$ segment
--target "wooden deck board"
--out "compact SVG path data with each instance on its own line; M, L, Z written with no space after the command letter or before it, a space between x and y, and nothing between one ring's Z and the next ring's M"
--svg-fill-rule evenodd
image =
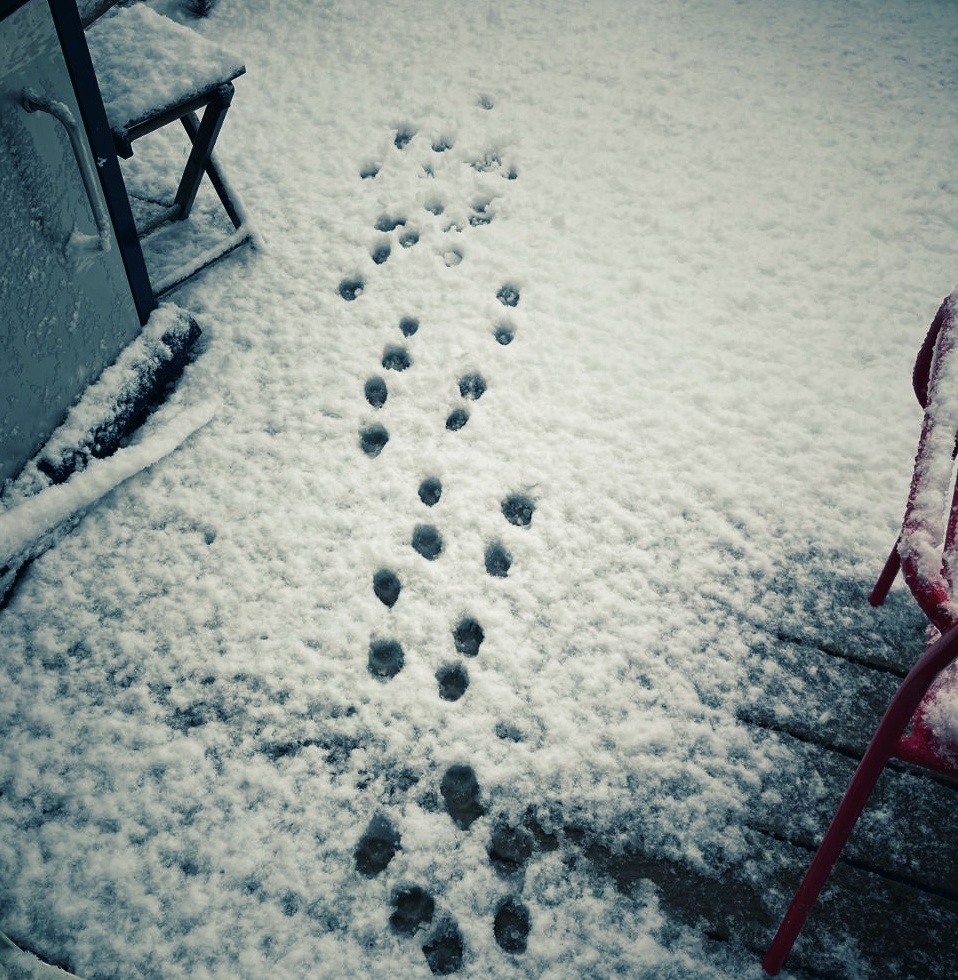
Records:
M910 881L917 888L958 900L958 787L948 786L930 775L901 766L884 773L847 846L843 858L886 878ZM816 847L854 771L856 762L845 755L818 745L805 743L786 735L763 732L757 737L774 741L787 747L793 761L790 767L778 773L773 786L753 803L749 815L749 827L808 849Z
M738 713L756 741L788 759L750 803L748 824L757 848L749 867L731 870L726 928L731 939L764 950L800 879L892 694L923 649L923 621L907 594L891 597L889 610L868 608L863 583L839 585L834 591L798 589L774 630L757 636L749 666L749 686ZM875 980L951 980L958 975L958 783L894 761L882 777L786 964L786 971L798 977L844 977L842 960L834 950L854 949ZM742 888L754 892L748 899L735 896Z

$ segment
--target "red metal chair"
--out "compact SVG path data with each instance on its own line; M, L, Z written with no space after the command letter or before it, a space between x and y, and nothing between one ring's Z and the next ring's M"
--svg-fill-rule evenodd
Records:
M909 673L888 706L839 805L815 855L762 961L764 971L773 975L779 972L888 761L893 757L958 779L958 744L950 744L935 721L943 705L958 704L958 604L954 597L954 574L958 536L958 490L954 476L958 424L958 290L943 301L920 350L913 375L914 389L925 412L901 534L868 600L881 606L900 569L911 592L930 622L930 640L925 652Z

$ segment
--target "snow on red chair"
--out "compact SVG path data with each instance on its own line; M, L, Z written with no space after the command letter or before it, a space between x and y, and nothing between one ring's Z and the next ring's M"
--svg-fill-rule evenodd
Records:
M914 389L925 412L901 535L868 600L875 606L882 604L899 570L930 624L928 648L903 681L883 715L813 859L762 961L764 971L773 975L779 972L889 759L894 757L958 779L958 604L954 597L954 574L958 536L958 486L955 481L955 458L958 446L958 290L943 301L920 350L913 375Z

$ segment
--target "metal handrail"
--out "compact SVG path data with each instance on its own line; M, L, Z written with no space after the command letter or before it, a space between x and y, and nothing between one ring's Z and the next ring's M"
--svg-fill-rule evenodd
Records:
M43 111L54 117L67 131L78 168L80 172L98 233L96 237L86 235L75 230L69 243L82 251L109 252L112 246L111 224L98 190L96 172L86 153L79 125L72 111L66 104L42 95L34 89L27 87L21 92L21 104L27 112Z

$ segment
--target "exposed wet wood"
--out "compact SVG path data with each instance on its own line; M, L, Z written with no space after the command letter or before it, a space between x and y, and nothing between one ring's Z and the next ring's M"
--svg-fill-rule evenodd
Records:
M838 630L830 630L827 615L802 617L808 610L797 610L791 626L757 639L750 668L751 697L739 712L757 740L789 758L753 802L747 822L758 851L748 868L732 869L729 906L724 913L729 939L764 949L800 881L890 697L923 647L919 617L882 617L858 605ZM886 769L797 941L784 972L797 976L845 977L842 954L852 948L874 977L884 980L949 980L958 974L958 782L894 761ZM739 896L738 891L753 889L751 898Z

